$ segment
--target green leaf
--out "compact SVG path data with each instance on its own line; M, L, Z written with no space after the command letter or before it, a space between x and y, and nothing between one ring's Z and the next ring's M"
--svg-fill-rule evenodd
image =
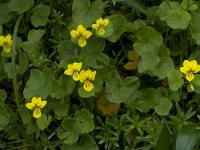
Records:
M179 133L178 133L176 141L176 150L193 150L194 147L196 142L198 139L200 134L200 130L196 129L196 127L192 125L188 125L188 126L183 127Z
M13 76L13 68L12 63L5 63L4 65L4 69L7 74L8 78L11 78L12 80ZM20 72L20 68L18 64L15 64L16 70L16 74L19 74Z
M23 124L27 125L25 124L30 124L31 123L31 119L32 117L29 112L27 108L25 107L21 107L19 111L20 116L23 123Z
M68 113L69 109L69 104L66 102L62 102L62 100L59 104L59 102L55 102L52 106L53 110L55 114L58 119L64 117L66 117Z
M59 130L58 133L58 137L59 139L63 139L65 144L67 144L71 145L77 142L79 137L79 135L81 132L81 124L77 119L73 118L69 118L71 117L64 119L61 124L61 125L63 129Z
M147 10L146 12L147 9L145 5L144 5L142 1L138 0L123 0L124 2L133 8L134 8L139 12L145 14L147 14Z
M200 86L200 75L199 74L195 74L195 77L193 81L192 79L192 83L196 84L196 85Z
M105 46L105 40L101 38L91 38L88 42L88 44L83 49L81 52L80 59L83 63L84 64L90 67L95 68L101 68L105 65L108 65L109 63L109 57L103 53L100 53L104 50Z
M121 102L128 103L130 99L129 99L131 95L132 94L138 90L140 85L140 82L138 78L134 76L135 77L128 77L122 80L121 79L117 71L114 70L110 72L108 80L106 83L106 91L107 95L106 96L108 100L108 101L118 103L123 103Z
M75 117L81 124L81 133L88 133L94 130L93 114L89 113L89 111L85 109L81 109L83 110L79 110L75 113Z
M92 26L90 25L96 21L96 20L100 18L104 10L105 5L102 0L96 0L92 3L90 3L90 0L74 0L74 2L72 8L72 16L74 21L78 24L82 24L88 26Z
M151 71L155 68L158 63L160 59L158 56L158 55L151 51L146 51L146 52L142 54L138 64L138 72L141 73L148 72L149 74L149 70L151 74Z
M63 74L63 76L62 74L59 80L53 80L51 86L52 86L51 93L51 97L59 99L62 98L67 95L70 95L73 91L75 87L76 83L73 79L70 79L72 78L68 76Z
M46 25L47 21L48 21L48 17L50 13L50 9L49 6L46 6L42 4L38 5L33 9L33 15L31 17L31 21L34 27L37 27Z
M23 74L28 68L28 64L29 66L28 61L28 59L26 54L22 52L19 54L19 68L20 66L19 70L20 74Z
M49 69L45 68L41 73L41 71L36 69L32 69L30 73L30 77L28 81L27 81L24 89L23 94L26 100L30 100L33 96L45 98L51 93L51 81L53 80L53 76L51 71Z
M142 112L147 112L152 109L154 109L155 105L156 106L155 102L153 98L153 95L155 91L155 89L151 88L146 88L148 89L144 89L140 91L139 92L138 98L136 99L135 108Z
M0 130L2 130L6 127L7 127L10 122L9 117L9 113L5 107L4 105L0 104Z
M155 112L159 115L164 116L168 115L168 114L172 107L172 102L168 100L170 99L166 98L162 97L164 98L160 98L159 103L156 104L158 104L155 108Z
M186 11L182 9L172 9L167 12L166 21L169 26L173 29L185 29L187 28L189 24L191 19L191 15Z
M200 14L198 13L192 13L191 28L190 33L191 31L192 38L195 39L196 43L196 44L200 45L200 30L199 26L200 22Z
M183 85L184 81L182 78L182 73L180 71L176 70L174 70L170 71L167 75L169 84L169 88L174 91L176 91Z
M62 147L63 150L99 150L99 149L95 141L92 136L91 136L88 134L83 134L78 142L72 145L63 144Z
M0 14L0 25L4 25L3 24L8 22L10 20L11 16L10 17L9 12L10 12L8 6L8 2L1 2L0 5L0 11L1 9Z
M135 49L137 53L138 52L141 55L147 52L148 51L152 51L152 52L157 54L159 48L162 44L163 40L162 35L153 28L148 26L146 26L141 29L142 30L137 31L136 36L138 40L138 41L135 42L133 46L134 46L134 51Z
M46 129L49 125L52 119L52 117L50 116L47 117L46 114L42 114L42 116L41 117L37 119L36 123L40 130L42 130Z
M117 14L115 15L109 16L108 18L112 24L113 26L113 31L111 35L105 38L108 40L112 42L116 42L120 37L122 34L122 33L126 31L126 17L125 19L124 15Z
M157 76L161 78L165 78L170 71L174 70L174 64L173 60L169 57L164 57L166 58L162 58L158 63L154 69L153 67L152 73Z
M78 93L80 97L87 98L95 96L95 87L90 91L89 92L83 89L85 88L81 87L78 89Z
M0 103L6 102L5 101L7 97L7 94L5 90L1 89L0 90Z
M8 8L12 11L17 11L18 14L21 14L29 10L34 4L34 0L11 0L8 6L10 7Z
M170 134L169 130L166 125L167 124L163 123L161 132L159 136L159 138L156 145L155 150L162 150L160 149L165 150L169 150L170 148Z
M172 2L168 1L164 1L160 4L158 12L160 19L160 20L165 21L166 21L167 16L167 12L171 9L175 9L180 8L181 10L181 6L179 2Z

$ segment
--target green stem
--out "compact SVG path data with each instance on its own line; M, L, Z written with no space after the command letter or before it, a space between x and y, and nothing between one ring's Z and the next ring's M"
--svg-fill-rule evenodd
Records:
M20 15L18 18L14 27L13 36L12 52L12 60L13 76L12 75L13 79L13 85L15 100L17 105L18 111L20 107L20 102L18 90L19 89L17 81L16 68L15 60L16 50L16 42L17 34L19 26L20 21L23 15Z

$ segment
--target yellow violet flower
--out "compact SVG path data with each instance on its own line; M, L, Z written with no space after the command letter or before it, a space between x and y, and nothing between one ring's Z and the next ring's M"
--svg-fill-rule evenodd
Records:
M90 82L93 81L95 79L96 71L91 71L89 68L88 70L84 71L86 70L81 70L80 75L80 82L83 83L83 87L87 92L91 91L94 87L94 85Z
M194 73L196 73L200 71L200 65L197 65L197 61L195 60L190 61L186 60L183 62L183 67L180 68L180 71L185 74L186 74L186 78L188 81L192 81L194 78Z
M33 110L33 116L34 118L38 118L41 117L41 108L43 108L47 103L47 101L46 100L42 100L41 97L33 97L31 101L31 103L26 103L26 107L31 110Z
M68 75L72 75L73 80L78 81L80 78L79 71L80 71L82 67L82 63L80 63L74 62L73 64L69 64L67 67L67 68L64 72L64 74Z
M81 47L85 47L87 43L86 40L87 39L92 35L92 32L86 30L83 26L84 25L78 25L77 30L72 30L70 33L73 38L78 38L78 45Z
M105 34L104 26L105 27L108 25L109 21L109 19L104 19L100 18L96 20L96 24L92 24L92 28L98 30L98 34L101 35Z
M7 53L9 53L11 51L12 43L13 42L11 38L11 36L9 33L8 35L4 37L2 34L0 37L0 46L2 46L4 51Z

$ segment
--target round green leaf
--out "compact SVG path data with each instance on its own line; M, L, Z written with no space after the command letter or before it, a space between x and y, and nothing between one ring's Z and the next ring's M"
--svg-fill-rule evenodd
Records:
M159 105L158 104L155 108L155 111L158 115L165 116L168 114L172 107L172 102L167 99L169 98L163 98L165 97L161 98L159 102L160 102Z
M46 25L47 21L48 21L48 17L50 13L50 9L49 6L46 6L42 4L38 5L33 9L33 15L31 17L31 21L34 27L37 27Z
M167 12L166 21L169 26L173 29L185 29L187 28L189 24L191 19L191 15L186 11L182 9L173 9L171 10L170 10Z
M17 11L18 14L21 14L29 10L34 4L34 0L11 0L9 4L8 5L10 10L13 11Z
M93 114L89 113L89 111L85 109L83 109L78 111L75 113L75 117L81 124L82 129L81 127L81 133L88 133L94 130Z
M41 117L37 119L36 123L40 130L42 130L46 129L49 125L52 119L52 117L50 116L47 117L46 114L42 114L42 116Z

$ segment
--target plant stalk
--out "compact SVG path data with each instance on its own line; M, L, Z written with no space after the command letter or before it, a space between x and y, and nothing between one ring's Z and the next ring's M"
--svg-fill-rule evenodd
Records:
M17 34L19 26L20 21L23 15L20 15L18 18L14 27L13 36L12 52L12 65L13 73L12 71L13 75L12 73L13 83L13 87L15 99L17 105L18 111L20 107L20 101L18 89L19 91L19 89L17 81L16 67L15 60L15 56L17 52L16 51L16 42Z

